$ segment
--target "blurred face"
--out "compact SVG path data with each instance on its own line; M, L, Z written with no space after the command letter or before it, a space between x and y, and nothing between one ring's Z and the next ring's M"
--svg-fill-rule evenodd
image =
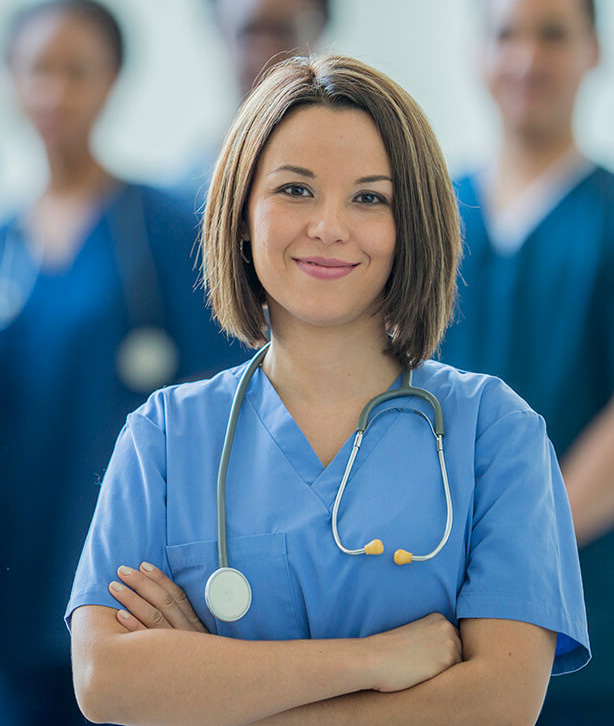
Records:
M86 143L94 123L102 109L116 78L116 70L112 53L105 40L105 36L89 22L79 16L57 12L39 14L28 22L13 43L10 64L17 100L22 110L32 123L48 149L62 149Z
M487 0L487 35L483 65L486 82L502 113L504 124L508 129L524 133L548 134L571 128L575 98L584 74L598 62L597 41L581 0Z
M319 327L347 326L362 321L373 321L393 264L396 234L392 205L393 197L392 168L379 132L369 115L359 110L335 110L313 106L292 112L273 133L259 160L249 200L246 236L250 239L255 270L266 292L273 327L299 321Z
M242 93L247 93L251 88L256 77L271 59L280 60L285 56L300 54L304 55L312 51L323 29L324 21L319 4L313 0L223 0L217 0L217 10L220 26L226 40L229 52Z

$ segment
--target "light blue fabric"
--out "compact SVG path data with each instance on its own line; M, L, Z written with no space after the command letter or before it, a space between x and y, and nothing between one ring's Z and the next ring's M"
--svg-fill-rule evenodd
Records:
M231 402L243 366L209 380L160 390L128 418L105 477L97 509L76 576L66 618L81 604L118 606L106 589L121 564L136 566L144 559L161 566L186 592L197 613L212 633L248 639L361 637L398 626L438 611L453 621L468 617L506 618L526 621L560 632L554 673L580 668L588 659L588 643L577 556L566 495L542 419L498 379L463 372L429 361L415 372L414 383L438 395L446 420L445 442L455 517L449 543L433 561L398 567L391 556L399 546L420 554L429 551L440 541L445 521L445 503L434 439L427 423L410 409L432 413L422 399L408 398L382 405L392 411L376 419L367 431L340 509L339 531L347 547L358 547L375 537L382 537L386 550L381 557L347 556L336 547L330 530L332 505L351 447L350 439L325 469L260 368L252 379L242 408L227 477L228 544L230 564L245 572L254 590L251 610L235 624L216 621L205 607L205 581L217 567L215 487L218 463Z

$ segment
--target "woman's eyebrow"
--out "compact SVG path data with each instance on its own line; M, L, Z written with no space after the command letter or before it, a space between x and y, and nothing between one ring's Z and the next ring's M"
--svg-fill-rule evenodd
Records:
M365 183L369 183L381 181L388 181L392 183L392 178L386 175L373 175L369 176L362 177L356 180L356 183L361 184Z
M269 172L270 175L281 171L289 171L311 179L315 178L314 172L306 168L292 165L283 165L276 168Z
M315 178L314 172L304 167L289 165L282 165L272 170L269 174L270 175L283 171L289 171L311 179ZM355 183L359 184L370 183L381 181L387 181L392 183L392 177L385 175L369 175L356 179Z

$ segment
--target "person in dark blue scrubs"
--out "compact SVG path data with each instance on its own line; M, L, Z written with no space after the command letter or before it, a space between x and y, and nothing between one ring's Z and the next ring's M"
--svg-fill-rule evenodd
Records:
M590 666L562 682L552 681L540 724L614 723L611 658L614 636L611 610L614 599L614 505L611 494L611 435L604 416L614 390L614 174L588 160L577 147L572 126L576 97L584 76L597 64L599 56L594 3L590 0L490 0L485 11L484 75L502 118L502 144L491 165L458 181L456 187L467 247L462 269L457 320L448 331L442 347L442 360L456 366L500 376L544 416L562 466L579 541L593 656Z
M72 692L68 638L62 617L83 539L96 501L102 476L124 418L152 389L175 381L209 374L245 358L241 348L230 345L212 321L196 283L192 253L199 225L191 209L159 190L114 179L94 158L89 145L90 133L120 70L123 56L122 35L107 9L86 0L71 0L38 5L17 16L10 39L8 58L19 104L41 138L49 161L49 180L41 199L0 226L0 512L0 588L3 594L0 610L5 627L0 652L0 723L22 726L83 723Z

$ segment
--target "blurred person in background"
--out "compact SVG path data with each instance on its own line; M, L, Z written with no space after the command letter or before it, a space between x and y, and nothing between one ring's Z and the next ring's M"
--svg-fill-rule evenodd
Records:
M574 106L583 78L599 61L594 0L488 0L484 3L485 33L482 61L486 83L502 117L502 143L492 165L459 181L457 188L468 248L462 268L458 321L449 329L442 347L442 360L459 367L499 375L544 416L563 468L579 541L594 661L586 669L563 682L552 681L540 724L614 724L614 695L610 654L614 644L614 625L611 617L614 594L614 404L608 404L614 389L614 175L585 158L575 142L573 127Z
M224 43L239 97L243 99L249 92L259 74L273 61L278 61L293 55L307 55L317 49L330 18L330 0L232 0L207 0ZM176 191L193 202L196 197L196 207L202 206L203 200L221 144L222 139L217 139L203 150L199 163L187 175Z
M172 381L209 374L245 358L241 350L230 345L213 323L200 291L195 290L196 276L190 255L197 235L197 220L191 210L161 191L116 179L95 158L90 147L90 135L121 70L125 50L119 25L106 8L89 0L53 0L24 8L15 18L9 36L7 58L18 104L41 139L49 166L48 184L39 200L0 226L0 470L1 474L0 587L3 594L0 610L5 627L0 653L1 715L14 711L17 726L83 723L72 693L68 637L62 619L74 571L99 490L98 484L125 416L153 389ZM22 626L13 622L18 613Z
M248 94L258 76L273 60L277 62L293 55L307 55L315 50L329 19L329 0L235 0L231 3L220 0L209 0L227 49L241 98Z

